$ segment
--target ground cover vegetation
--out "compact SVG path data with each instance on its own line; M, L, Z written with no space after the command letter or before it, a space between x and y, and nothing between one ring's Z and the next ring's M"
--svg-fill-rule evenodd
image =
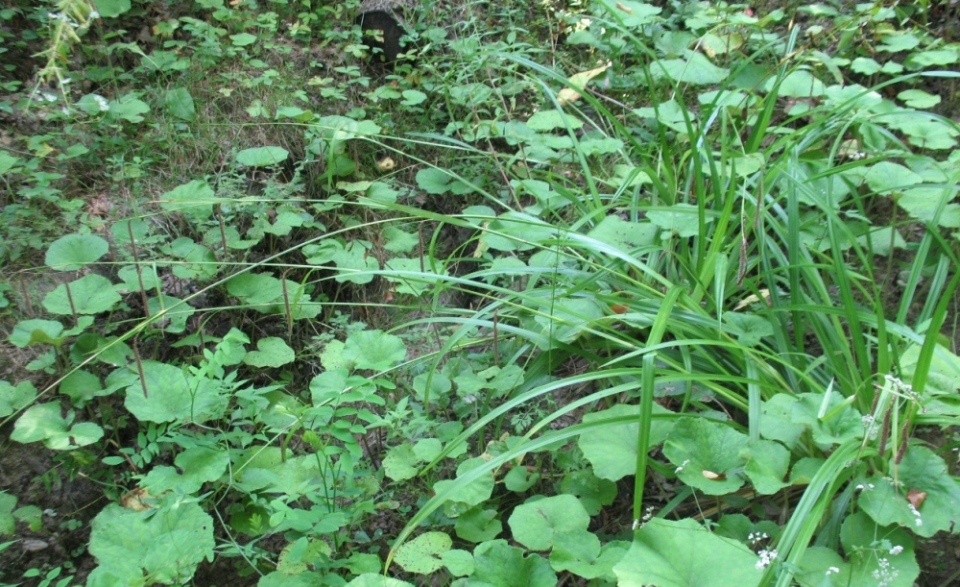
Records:
M890 2L741 5L712 2L427 0L404 13L403 55L386 64L376 49L384 40L354 21L360 2L238 1L15 0L0 10L0 232L0 444L0 583L5 585L510 586L946 586L957 579L959 399L957 230L960 226L956 2Z

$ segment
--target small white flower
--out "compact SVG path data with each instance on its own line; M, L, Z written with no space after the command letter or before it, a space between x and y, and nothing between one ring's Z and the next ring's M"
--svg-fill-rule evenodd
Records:
M109 109L109 104L107 100L103 97L99 95L94 94L93 97L97 104L101 112L108 111Z
M898 546L895 546L889 550L889 554L894 556L898 555L903 552L904 548L904 547L900 545L896 545Z
M773 549L770 550L764 549L758 552L759 559L755 565L755 569L761 570L770 565L778 556L777 550Z
M100 18L100 15L98 11L94 10L95 11L91 11L88 17L90 19L96 19Z
M832 574L837 574L841 571L838 567L832 566L831 565L826 572L827 577L828 576Z

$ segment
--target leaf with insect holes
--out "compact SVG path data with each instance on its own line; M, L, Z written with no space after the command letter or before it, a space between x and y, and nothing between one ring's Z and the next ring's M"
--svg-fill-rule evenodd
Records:
M395 481L402 481L415 477L418 471L418 465L421 461L414 452L413 447L409 444L402 444L389 449L386 456L383 460L383 467L385 475L389 478Z
M400 546L396 553L395 562L406 571L419 574L430 574L442 568L443 562L440 557L452 547L452 540L448 534L434 531L422 534Z
M634 540L627 554L613 569L618 580L617 587L641 587L649 585L664 587L750 587L759 584L763 572L755 567L758 557L740 542L718 536L691 519L676 521L653 519L643 525L634 535Z

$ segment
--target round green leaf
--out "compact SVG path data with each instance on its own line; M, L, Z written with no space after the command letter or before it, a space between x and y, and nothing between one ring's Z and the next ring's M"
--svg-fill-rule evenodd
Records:
M279 164L288 158L289 152L285 149L275 146L262 147L252 148L241 151L236 155L236 160L241 164L250 167L261 167Z
M117 294L111 282L106 278L96 274L89 274L67 284L62 284L48 294L43 301L43 305L50 313L59 315L86 314L96 314L110 310L121 300L121 296ZM67 288L70 290L68 295Z
M258 340L257 345L258 350L248 352L243 360L244 363L251 366L260 368L271 367L278 367L293 362L296 358L294 350L286 344L284 340L278 337L267 337L262 339Z
M104 239L94 235L71 234L62 237L53 242L48 249L45 258L45 262L47 266L60 271L75 271L102 258L109 251L109 243Z

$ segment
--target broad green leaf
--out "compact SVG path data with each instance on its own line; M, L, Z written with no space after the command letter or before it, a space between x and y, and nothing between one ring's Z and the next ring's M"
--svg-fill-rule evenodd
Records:
M866 248L868 243L872 246L868 249L875 255L886 256L896 249L904 249L908 247L906 241L902 236L893 226L873 228L869 230L869 242L866 234L857 237L857 243Z
M404 258L394 258L384 262L384 269L404 273L404 275L397 275L383 274L384 279L395 285L394 291L399 294L419 296L428 292L434 287L443 283L443 277L448 274L441 261L436 259Z
M790 452L782 445L776 442L768 440L760 440L748 444L746 448L741 451L741 456L746 460L745 473L759 494L770 495L789 485L784 479L787 473L790 461Z
M96 314L112 310L121 299L108 279L97 274L89 274L71 282L62 284L45 296L43 303L44 308L51 313L59 315L90 314ZM70 290L68 295L67 288Z
M98 376L85 370L79 369L66 375L59 385L59 392L71 398L71 403L76 407L81 408L87 404L93 398L99 396L108 395L113 392L104 389Z
M559 237L559 232L556 227L526 214L514 212L507 212L488 224L489 231L484 234L483 243L490 248L501 251L523 251L535 248L536 244Z
M416 175L416 180L417 184L421 189L430 194L440 195L451 191L452 187L452 183L456 181L455 177L445 171L431 167L420 170Z
M947 48L913 52L904 62L905 67L910 70L918 70L930 67L940 67L954 64L960 61L960 54L955 46L951 45Z
M251 148L240 151L236 156L237 162L248 167L261 167L275 165L287 160L289 152L281 147L273 146Z
M288 364L294 361L296 357L294 350L286 344L282 338L276 337L266 337L257 341L257 351L251 351L247 352L243 360L245 364L258 368L277 367Z
M584 298L559 298L551 307L545 308L534 317L535 321L540 324L542 333L555 340L565 343L571 343L583 335L598 320L604 316L604 311L596 300Z
M790 448L794 445L805 430L805 426L795 421L794 416L797 400L795 395L780 393L765 401L761 410L760 432L763 437L780 441Z
M101 16L105 18L113 18L125 13L131 9L131 4L130 0L94 0L94 5Z
M955 395L960 386L960 357L945 347L938 345L932 357L924 393L936 395ZM908 383L912 383L915 376L915 372L922 346L918 344L912 344L901 355L900 364L903 380Z
M155 267L151 266L145 266L137 267L133 265L129 265L121 268L118 272L118 278L123 281L127 291L155 291L162 286L162 281Z
M71 234L59 238L50 245L45 256L45 265L59 271L75 271L102 258L109 251L109 245L106 240L98 236L86 234Z
M33 384L29 381L22 381L14 386L4 380L0 380L0 418L4 418L30 405L37 396L37 391Z
M591 468L586 468L569 472L563 478L560 484L560 491L578 497L585 510L592 516L598 515L603 506L611 504L617 495L617 485L608 479L602 479L595 475ZM655 431L657 421L653 424ZM638 433L635 428L634 434ZM585 418L590 414L585 414Z
M61 335L64 329L63 324L57 321L37 319L18 321L8 339L11 343L20 348L24 348L29 345L34 344L51 344L58 345L62 343Z
M887 161L882 161L870 167L864 176L864 180L870 188L879 194L883 194L902 191L907 188L923 183L923 178L909 169L900 164Z
M228 452L205 447L192 447L177 455L175 463L182 473L178 473L173 467L163 466L155 466L141 482L141 486L148 489L152 495L159 495L168 491L173 491L179 494L192 494L198 492L205 483L215 481L225 473L230 460Z
M940 96L928 93L919 89L911 89L900 92L897 96L908 107L920 109L928 109L939 104L941 100Z
M763 572L756 567L759 560L757 556L741 543L713 534L691 518L678 521L654 519L645 524L636 532L630 549L613 570L618 579L617 587L642 587L653 585L660 587L751 587L759 584Z
M429 97L424 93L417 90L404 90L402 93L404 100L400 103L406 106L414 106L423 103Z
M87 422L71 425L74 420L74 412L70 412L67 417L62 417L60 403L52 402L31 406L18 419L10 436L12 440L23 443L42 441L46 447L55 450L70 450L96 442L103 437L103 429L95 423Z
M9 535L14 534L16 521L12 513L17 501L17 497L4 491L0 491L0 536Z
M203 180L194 180L188 183L183 184L163 194L160 198L160 204L163 209L171 212L182 213L197 221L206 220L211 216L216 197L212 187Z
M139 371L135 365L116 370L107 379L108 387L121 387L125 389L125 406L139 421L162 422L202 422L217 415L225 408L224 400L221 396L214 380L187 378L183 370L168 364L148 360L142 362L142 383Z
M440 440L435 438L425 438L417 441L413 447L414 453L419 460L425 462L430 462L439 455L442 450L442 444Z
M109 102L109 107L108 114L112 117L118 118L133 123L144 122L143 114L147 113L150 109L148 105L133 94L125 94L116 100Z
M609 0L604 0L601 4L614 18L622 22L624 27L633 28L637 28L650 23L657 21L657 16L662 12L662 8L653 5L648 3L631 0L622 0L618 2L613 2Z
M525 467L519 466L511 469L504 477L504 486L510 491L518 493L523 493L539 481L540 477L539 473L530 471Z
M515 508L508 521L514 539L531 550L544 551L551 549L558 541L582 540L588 533L587 528L591 519L578 499L572 495L562 494L556 496L532 500Z
M400 580L385 576L381 574L367 573L358 576L345 585L348 587L415 587L413 584Z
M674 81L699 85L718 84L727 78L731 72L727 69L715 66L702 53L688 52L687 59L664 59L652 62L649 68L654 79L662 78L664 74Z
M391 226L383 230L383 237L385 241L384 248L388 251L397 254L407 253L414 250L418 246L419 242L417 234L405 231L397 226Z
M633 113L640 118L656 120L659 123L677 132L685 135L691 131L696 132L698 124L695 116L674 99L670 99L657 105L656 107L651 106L634 109ZM687 123L688 118L690 123L690 127L688 130Z
M699 213L697 207L689 204L677 204L669 207L649 209L647 215L649 220L664 231L660 238L666 239L676 235L682 238L696 236L699 232ZM712 222L712 218L708 217L704 219L706 223Z
M475 571L470 579L480 586L492 585L498 587L556 587L558 578L548 562L533 552L528 554L522 549L510 546L505 540L494 540L478 545L474 552Z
M645 222L634 223L623 219L615 214L603 218L587 235L593 238L627 253L633 252L640 247L653 245L656 241L657 227L651 223Z
M851 565L844 561L837 551L831 548L812 546L805 551L800 563L800 568L795 577L801 587L847 587L852 584L850 580L851 574Z
M615 541L601 545L599 538L594 534L588 533L583 535L582 540L568 541L559 542L553 549L550 555L550 563L555 571L567 571L589 580L598 579L603 579L611 583L616 580L612 568L623 560L630 547L630 543L625 541Z
M403 481L415 477L418 471L418 465L421 461L414 452L413 447L406 443L389 449L386 456L383 460L383 464L384 474L389 478L395 481Z
M701 417L696 418L686 417L678 420L664 443L663 450L664 454L677 467L676 471L678 478L686 484L698 489L709 495L721 495L734 492L744 484L740 471L747 461L741 454L748 446L747 436L736 431L731 426Z
M402 340L397 336L385 333L379 330L365 330L349 335L345 343L344 356L353 363L355 369L367 369L377 371L383 371L394 367L406 358L407 349Z
M177 87L167 91L164 97L164 100L167 111L172 115L182 120L189 122L194 122L196 113L193 98L188 89L184 87Z
M896 201L898 206L907 212L912 217L923 222L933 222L940 226L955 228L960 227L960 205L952 202L956 195L955 190L936 187L919 187L905 190Z
M239 34L229 35L233 45L237 47L242 47L251 45L257 41L257 37L251 34L247 33L241 33Z
M628 417L634 420L623 423L613 423L589 428L580 437L578 444L586 459L592 464L595 475L601 479L617 481L636 472L637 440L639 433L639 406L635 405L618 404L606 410L584 414L582 421L586 424L609 419ZM650 447L657 445L666 438L674 424L674 420L654 418L650 436ZM653 405L654 414L669 414L670 412L658 404Z
M859 505L878 525L885 526L896 524L908 529L919 536L930 537L942 530L953 532L960 532L960 511L956 504L960 503L960 485L955 478L949 475L947 467L943 460L927 447L911 445L897 469L898 486L895 486L892 478L877 474L861 482L862 487L858 500ZM906 497L910 491L926 493L926 497L917 508Z
M783 80L778 90L778 95L782 97L801 98L815 97L824 95L825 91L825 85L809 71L803 70L795 70L787 75ZM771 77L763 87L764 91L772 91L776 79Z
M188 583L200 562L214 555L213 520L197 503L187 502L177 506L142 512L128 510L114 504L108 505L92 522L89 550L97 559L99 566L92 574L88 584L97 585L105 577L112 576L118 578L125 585L160 583Z
M568 127L574 129L582 128L583 122L572 115L558 110L553 109L539 111L533 114L526 123L528 127L536 131L545 132L549 132L558 129L564 129Z
M458 537L471 542L478 543L496 538L502 532L502 523L497 517L497 511L493 509L484 509L479 506L466 511L456 519L455 530Z
M155 324L159 326L167 333L178 334L186 330L188 319L195 313L196 309L180 299L171 296L163 295L162 296L148 298L147 306L150 317L159 318Z
M419 574L430 574L443 567L442 554L452 548L452 540L448 534L441 532L434 531L424 533L411 540L406 542L397 549L394 561L406 571Z
M459 514L489 499L494 487L494 479L492 474L485 474L462 487L458 487L455 492L447 497L448 501L446 505L451 514ZM482 458L477 457L466 460L457 467L457 477L465 474L475 468L485 466L486 460ZM433 487L435 492L438 496L450 490L457 482L456 480L443 480L435 483Z
M299 572L294 573L278 571L274 571L262 576L257 583L257 587L317 587L325 583L323 574L319 572L306 571L306 565L303 565L304 570ZM410 584L399 581L396 582L405 586Z
M842 545L850 564L851 585L886 585L890 587L913 587L920 573L914 551L914 541L909 532L897 527L880 527L863 512L856 512L846 517L842 524L840 536Z
M881 65L873 59L864 57L856 57L851 64L851 70L862 75L869 76L876 74L881 70Z
M456 577L463 577L473 574L475 567L472 554L466 551L458 549L452 549L445 552L441 555L441 559L444 565L451 574Z
M755 314L751 314L732 312L725 312L723 315L723 321L729 333L736 337L741 344L752 347L758 346L764 337L772 336L774 333L773 325L767 319Z
M882 43L876 46L877 50L893 53L909 51L918 47L921 41L916 35L910 32L902 31L894 33L882 35L881 39Z

